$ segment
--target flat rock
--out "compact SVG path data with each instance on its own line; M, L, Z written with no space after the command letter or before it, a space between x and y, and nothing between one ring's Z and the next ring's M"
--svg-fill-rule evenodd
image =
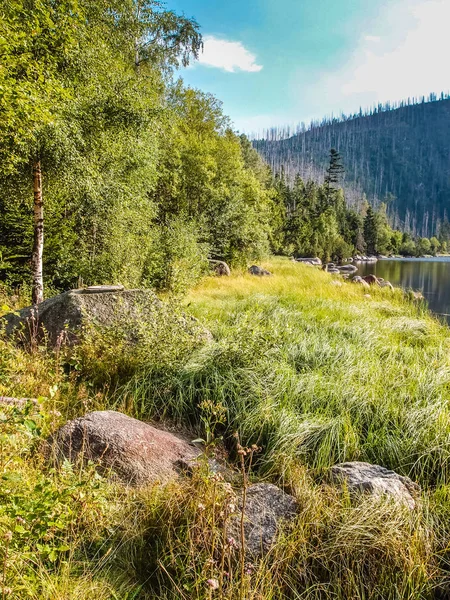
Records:
M18 408L20 409L24 408L28 404L30 404L37 408L39 404L37 399L27 398L16 398L12 397L0 396L0 405Z
M288 522L295 518L298 506L296 499L273 484L265 483L259 483L250 486L247 490L247 495L245 509L244 531L245 537L245 550L255 557L260 557L267 553L275 542L277 534L283 522ZM231 519L229 532L239 545L240 538L240 513ZM238 514L242 509L242 493L238 501Z
M66 459L75 464L82 464L92 460L102 474L111 475L128 486L143 486L151 483L160 482L164 483L179 476L180 472L185 471L200 454L200 450L186 440L172 433L158 429L150 425L121 413L109 410L92 412L68 422L55 433L46 445L46 455L55 459L58 464Z
M350 493L366 493L378 497L389 496L399 503L407 505L411 510L415 508L415 501L414 497L418 495L420 487L409 478L398 474L381 466L363 462L349 462L336 465L331 468L331 480L335 483L342 485L346 485Z

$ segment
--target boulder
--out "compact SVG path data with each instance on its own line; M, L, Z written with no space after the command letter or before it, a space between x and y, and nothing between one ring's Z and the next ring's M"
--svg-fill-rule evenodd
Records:
M370 287L368 283L360 276L355 276L352 280L352 282L358 284L363 285L363 287L368 288Z
M92 461L101 473L107 476L111 475L127 485L136 486L143 486L151 483L160 482L164 483L178 476L180 472L187 470L192 462L202 452L186 440L172 433L158 429L150 425L121 413L108 410L92 412L68 422L55 433L46 445L46 455L59 463L66 459L75 464L81 464Z
M210 263L211 268L217 276L229 276L231 275L231 271L229 266L228 266L226 262L217 260L209 260L209 265Z
M261 557L269 550L275 541L278 532L283 522L291 521L297 515L297 502L294 497L284 492L275 485L267 483L260 483L248 486L244 515L245 551L255 557ZM242 492L238 500L237 513L230 521L228 531L238 544L240 543L240 523L242 507Z
M40 340L45 339L52 345L63 343L76 344L84 327L89 324L100 326L113 326L119 323L125 327L131 339L136 338L140 325L153 322L162 317L176 320L183 329L199 334L206 339L210 339L211 334L205 330L192 318L170 315L167 311L167 306L150 290L124 290L122 286L93 286L89 288L69 291L48 299L35 306L25 308L16 313L7 314L3 318L6 324L6 334L15 336L20 339L28 340L34 337Z
M378 497L388 496L392 498L398 503L408 506L411 510L415 508L415 496L417 496L420 490L419 486L409 478L398 474L381 466L363 462L349 462L336 465L331 468L331 480L335 483L346 486L351 494L360 493L366 493Z
M270 272L258 266L254 265L252 265L248 270L248 271L251 275L262 276L268 276L272 275Z
M385 288L387 287L388 288L393 291L394 289L393 285L388 281L382 280L380 280L379 283L380 287Z
M345 265L342 265L337 267L341 272L350 274L355 273L358 271L358 268L353 265L349 264Z
M371 274L368 275L363 277L362 279L367 283L370 285L379 285L379 281L377 277L375 275Z

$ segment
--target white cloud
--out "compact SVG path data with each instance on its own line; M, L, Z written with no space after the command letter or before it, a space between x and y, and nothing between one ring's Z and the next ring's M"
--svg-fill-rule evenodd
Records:
M219 39L213 36L204 36L204 49L199 58L199 63L208 66L222 69L228 72L244 71L247 72L257 72L261 71L263 67L256 63L256 56L244 47L241 42L230 41Z
M371 28L381 33L381 37L363 34L357 43L348 61L334 70L317 74L316 83L300 86L300 80L306 81L304 71L297 72L293 92L301 96L303 106L316 118L330 113L353 112L360 106L367 107L380 102L399 100L414 96L418 97L433 92L448 91L450 87L450 74L447 63L449 49L448 26L450 19L450 0L399 0L395 2L387 2L378 19Z

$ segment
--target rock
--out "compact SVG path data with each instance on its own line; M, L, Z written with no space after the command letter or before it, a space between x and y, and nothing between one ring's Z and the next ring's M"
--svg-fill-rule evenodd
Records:
M217 260L209 260L209 263L212 269L217 276L229 276L231 275L231 271L229 266L228 266L226 262Z
M355 276L354 278L353 276L352 282L358 284L363 285L363 287L368 288L370 287L368 283L361 277L359 276Z
M350 274L355 273L358 271L358 268L353 265L349 264L347 265L342 265L337 267L341 272Z
M294 259L298 262L300 262L309 264L317 266L321 266L322 264L322 262L320 258L316 257L312 258L302 257L300 258L299 258Z
M362 279L367 283L370 285L379 285L379 281L377 277L375 275L371 274L370 275L364 276Z
M174 434L157 428L118 412L106 410L90 413L68 422L55 433L46 445L46 453L59 463L66 459L73 463L83 464L88 461L94 462L100 472L106 475L112 474L126 485L141 486L156 482L164 483L178 476L181 471L188 470L191 463L202 452L190 443Z
M78 342L83 327L89 324L101 326L113 326L118 322L127 329L130 339L135 338L141 326L161 318L176 320L183 329L197 333L206 339L210 339L211 335L191 318L170 315L167 311L167 307L151 290L125 290L120 286L94 286L90 288L69 291L46 300L38 305L22 309L17 313L6 314L3 318L6 322L6 335L14 335L20 339L30 340L34 335L38 340L47 339L52 346L61 343L74 344Z
M381 466L363 462L350 462L339 464L331 468L331 478L334 483L342 484L346 485L350 493L367 493L376 497L391 496L396 502L407 505L411 510L415 508L415 501L414 497L419 493L420 487L409 478L398 474Z
M297 515L297 502L294 497L284 492L275 485L267 483L260 483L249 486L247 490L247 496L245 508L244 532L245 536L245 551L255 557L261 557L268 551L275 541L277 533L283 522L291 521ZM242 493L238 502L238 514L231 519L229 526L229 533L239 545L240 537L240 511L242 511Z
M262 276L268 276L272 275L270 272L258 266L254 265L252 265L248 270L248 271L251 275Z
M364 298L369 299L371 299L371 295L369 294L364 294Z
M379 281L379 283L380 287L384 288L386 287L393 291L394 289L393 285L388 281L382 280L383 281Z
M37 399L27 398L19 398L0 396L0 405L19 408L20 409L24 408L27 404L31 404L34 408L39 408L39 404Z

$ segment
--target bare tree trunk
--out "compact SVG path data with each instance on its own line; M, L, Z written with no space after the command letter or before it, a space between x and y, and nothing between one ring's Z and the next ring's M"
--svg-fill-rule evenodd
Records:
M34 202L34 238L32 260L32 304L37 304L43 301L43 267L42 263L43 255L44 233L44 211L42 189L42 183L41 164L39 159L33 162L33 180Z

